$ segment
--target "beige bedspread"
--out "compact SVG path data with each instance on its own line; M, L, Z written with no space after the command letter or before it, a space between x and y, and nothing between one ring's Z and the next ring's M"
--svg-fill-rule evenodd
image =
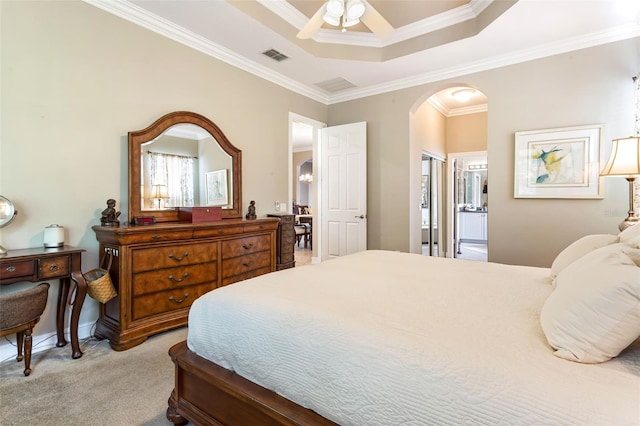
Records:
M342 425L425 425L497 424L640 425L640 343L635 344L616 359L597 365L580 364L554 357L539 326L539 310L551 290L548 269L436 258L396 252L366 251L315 265L281 271L215 290L194 301L189 318L188 346L192 351Z

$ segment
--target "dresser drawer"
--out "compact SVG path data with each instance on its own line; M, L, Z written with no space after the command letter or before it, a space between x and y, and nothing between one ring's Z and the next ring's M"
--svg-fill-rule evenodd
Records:
M8 263L3 263L0 269L0 277L2 280L17 279L25 276L25 280L30 277L34 276L36 268L35 267L35 260L30 260L28 261L19 261Z
M206 242L208 243L186 244L158 247L154 247L134 250L132 256L133 263L132 268L134 273L139 272L163 268L188 265L216 261L218 242Z
M261 235L260 236L256 236L239 239L224 241L222 243L222 258L227 259L248 254L270 249L271 245L271 240L269 235Z
M217 262L210 262L201 264L168 268L133 274L133 292L134 296L155 292L176 289L203 283L215 283L217 280ZM215 284L210 285L215 286Z
M243 226L230 226L232 227L216 228L210 228L198 229L194 230L194 238L200 238L221 236L237 234L242 234L244 230Z
M270 267L271 263L271 251L263 251L261 252L255 253L222 261L222 279L226 278L264 267Z
M69 266L70 256L62 256L60 257L40 259L39 262L39 271L38 278L41 280L50 279L58 277L68 276L70 273L70 264Z
M204 284L159 292L133 298L133 310L132 314L133 320L137 320L154 315L190 307L195 300L202 295L215 288L215 285L211 283Z
M149 232L129 234L120 237L120 244L154 243L157 243L174 240L182 240L191 239L193 234L193 230L183 230L167 231L158 229L158 232Z
M228 285L237 282L265 274L272 272L271 271L270 267L264 267L260 268L240 274L225 278L222 279L222 286Z

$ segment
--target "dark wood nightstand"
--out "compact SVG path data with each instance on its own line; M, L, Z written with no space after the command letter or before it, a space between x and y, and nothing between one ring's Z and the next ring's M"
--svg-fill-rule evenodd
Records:
M295 215L286 213L273 213L267 215L270 217L278 217L280 220L277 231L276 252L276 270L281 270L291 268L295 266L294 248L295 238L295 232L294 228L295 220Z

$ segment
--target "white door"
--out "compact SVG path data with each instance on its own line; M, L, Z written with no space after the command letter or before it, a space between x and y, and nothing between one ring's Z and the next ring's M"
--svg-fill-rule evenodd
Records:
M366 130L366 122L349 124L321 129L320 163L321 171L321 257L322 261L335 257L366 250L367 246L367 209Z

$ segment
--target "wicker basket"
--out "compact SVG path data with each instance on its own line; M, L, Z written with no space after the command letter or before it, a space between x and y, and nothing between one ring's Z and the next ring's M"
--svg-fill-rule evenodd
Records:
M84 277L87 282L87 292L89 296L101 303L105 303L118 295L109 274L109 270L112 262L112 255L109 253L109 261L106 269L100 268L93 269L83 274Z

